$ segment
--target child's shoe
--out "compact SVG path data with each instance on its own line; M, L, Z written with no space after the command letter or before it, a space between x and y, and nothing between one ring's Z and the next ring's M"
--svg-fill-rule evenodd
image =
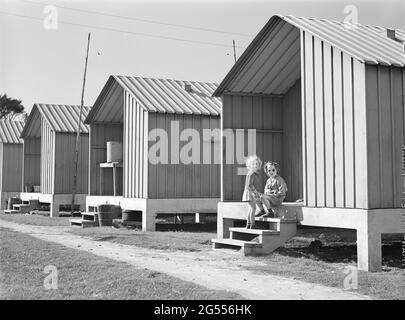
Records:
M265 210L261 210L258 214L255 215L255 217L260 217L265 215L266 213L266 211Z
M273 210L271 209L268 210L270 211L261 217L266 218L275 218L275 215Z

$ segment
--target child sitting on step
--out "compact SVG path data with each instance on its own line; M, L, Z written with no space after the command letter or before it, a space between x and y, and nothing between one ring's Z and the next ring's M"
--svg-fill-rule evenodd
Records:
M265 212L260 199L260 194L256 188L258 181L258 175L262 165L262 162L259 157L255 155L252 155L247 158L246 162L246 166L248 170L246 177L244 190L242 198L242 201L249 203L249 209L247 219L247 223L246 228L251 229L255 229L255 220L256 204L262 209L261 213L265 214Z
M257 216L268 217L277 217L273 209L275 207L281 205L286 196L287 191L288 191L286 183L283 178L279 174L279 164L276 162L266 162L264 166L264 171L268 176L269 178L266 183L264 190L264 192L261 196L261 201L264 206L268 209L269 213L264 213L260 212Z

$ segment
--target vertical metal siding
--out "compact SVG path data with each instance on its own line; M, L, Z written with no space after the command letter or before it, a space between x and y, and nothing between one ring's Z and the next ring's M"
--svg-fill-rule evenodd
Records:
M33 185L40 185L41 177L40 179L41 165L41 139L36 137L32 138L24 138L23 151L23 191L26 185L32 186Z
M56 133L54 138L55 140L55 150L53 168L54 166L54 176L52 181L54 184L54 194L68 194L72 192L74 171L75 170L74 163L74 159L76 140L76 134L68 133ZM80 144L78 160L77 183L76 194L86 194L88 191L88 167L89 159L88 161L89 149L89 138L88 134L82 134L80 137Z
M295 201L298 199L303 199L303 181L302 158L302 129L301 106L301 88L300 81L297 81L295 85L289 90L283 98L283 170L280 175L285 179L288 187L288 191L286 201Z
M0 181L4 180L3 179L3 143L0 143ZM3 183L0 183L0 192L2 192L3 188Z
M282 129L283 125L282 108L282 98L266 96L239 96L225 95L223 98L223 107L222 111L223 123L223 129L233 129L235 134L236 129L256 129L256 153L263 161L272 160L279 162L283 172L283 160ZM235 158L235 164L227 164L226 145L228 143L223 136L222 173L223 171L222 192L224 201L241 201L245 180L245 176L237 174L239 168L245 167L245 165L237 163ZM245 156L249 156L248 152L247 133L244 134L244 152ZM262 171L260 173L260 184L259 188L263 188L266 178ZM235 154L235 150L229 151Z
M366 144L365 125L365 77L363 64L337 49L332 47L308 33L302 31L303 41L303 115L305 124L304 133L304 146L305 150L304 163L306 170L305 188L306 192L305 204L309 206L326 207L367 208L367 196L364 192L367 181L366 169L367 164L365 148Z
M0 154L2 161L1 167L2 173L0 176L0 181L2 181L2 192L20 192L22 189L22 164L23 148L22 144L10 144L0 144L2 151L2 155Z
M114 123L109 124L93 123L90 125L89 169L89 194L94 195L99 195L100 193L99 186L100 188L100 168L99 164L106 162L106 141L123 141L123 125ZM112 174L111 170L104 170L105 185L104 186L104 195L113 195ZM120 169L118 172L118 181L123 181ZM118 191L121 195L123 182Z
M133 198L148 198L147 181L148 174L147 169L147 155L148 118L148 114L133 98L126 90L125 93L124 116L124 141L123 145L124 151L124 197Z
M54 194L54 161L55 135L45 120L42 117L41 130L41 193L48 194ZM62 153L66 154L66 151ZM65 146L62 147L65 148Z
M368 195L370 208L397 208L401 207L401 199L403 187L403 178L401 175L401 149L404 142L404 100L404 86L403 69L395 67L373 66L366 66L367 137L368 169Z
M149 113L149 131L156 128L161 128L168 134L169 146L169 164L154 164L148 163L148 198L220 198L220 164L214 164L214 154L220 152L220 142L215 140L204 141L203 136L203 129L219 129L219 116L179 114ZM200 163L196 164L192 163L188 164L181 163L175 164L170 163L171 153L171 125L172 121L178 121L180 134L184 129L196 129L200 134ZM211 149L211 164L203 164L203 149L209 142ZM179 145L179 150L189 142L181 141ZM157 142L150 141L149 147Z

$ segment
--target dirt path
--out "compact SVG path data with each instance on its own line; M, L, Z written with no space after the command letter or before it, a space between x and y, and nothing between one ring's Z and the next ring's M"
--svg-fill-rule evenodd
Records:
M354 299L371 299L369 297L335 288L328 287L256 272L251 272L244 269L239 265L235 263L235 259L223 259L224 253L220 250L205 252L196 252L168 251L143 248L107 242L100 242L68 233L68 227L55 227L23 225L0 220L0 226L35 237L39 239L60 244L67 247L92 253L104 257L128 263L138 268L145 268L163 273L213 289L226 290L238 293L248 299L337 299L341 300Z

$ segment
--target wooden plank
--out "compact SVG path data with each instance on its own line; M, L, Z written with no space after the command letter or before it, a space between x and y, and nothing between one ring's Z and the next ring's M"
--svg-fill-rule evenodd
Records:
M210 116L203 116L201 119L200 149L201 148L200 152L201 180L201 196L199 197L205 198L209 198L211 195L211 174L210 169L212 165L213 167L212 160L212 146L211 139L205 142L204 139L203 130L206 129L211 130L210 121ZM203 160L205 148L209 149L211 162L210 164L203 164Z
M354 132L355 140L354 144L355 152L355 178L356 184L355 193L355 207L357 208L368 209L367 188L367 133L366 129L367 125L366 108L365 68L364 64L354 60L353 67L353 85L354 113Z
M172 158L170 154L169 160L167 165L165 165L166 173L166 186L167 184L166 197L169 198L174 198L177 196L176 193L176 182L175 167L178 165L172 164ZM177 121L177 118L175 114L166 114L165 117L166 121L165 122L165 130L168 134L169 136L169 141L168 150L171 150L172 146L171 131L171 127L172 121Z
M307 167L307 202L308 206L316 206L316 196L317 192L316 185L316 172L315 153L316 155L315 147L315 123L314 100L313 55L313 35L305 34L305 85L305 102L306 124L306 145Z
M342 53L337 49L333 48L333 93L334 115L334 134L335 142L334 146L335 162L335 207L345 207L345 191L344 176L345 178L344 153L343 109L342 92Z
M125 143L126 157L126 171L125 175L126 183L126 197L133 197L133 187L131 179L132 175L133 175L132 170L132 146L131 131L132 126L130 125L132 120L130 111L132 103L132 100L128 92L126 92L126 98L125 111L124 109L125 115L125 135L126 139Z
M157 163L157 191L158 189L157 196L159 198L166 198L166 194L167 188L166 183L167 185L166 172L166 164L159 163L158 165ZM165 127L165 114L157 114L157 128L163 129L164 131Z
M315 129L314 133L315 137L315 150L316 190L316 205L319 207L325 207L325 182L326 178L325 165L325 136L324 110L323 93L324 89L323 84L323 76L324 70L322 62L322 58L323 50L322 43L318 38L314 38L314 63L313 67L314 73L314 100L315 118L314 123Z
M239 167L244 167L244 160L242 156L241 158L241 153L240 149L241 145L237 141L237 133L233 133L235 134L234 138L234 142L233 142L235 146L234 150L235 162L232 166L232 170L230 174L232 178L232 199L241 199L241 193L243 189L243 179L237 175L237 171ZM234 96L232 100L233 100L232 107L232 117L233 119L232 124L233 128L243 128L243 122L242 111L243 107L242 102L243 97L238 97Z
M332 49L330 45L324 43L323 57L324 65L323 69L324 71L323 79L324 99L325 125L325 197L325 207L335 207L334 190L335 179L334 168L334 113L332 79L333 76L332 71L332 60L331 51Z
M136 121L135 104L136 102L130 97L129 119L128 126L130 130L129 135L130 133L130 144L129 146L131 151L130 154L130 171L130 193L131 197L136 197L137 190L136 163L136 152L137 154L136 145L136 134L139 127Z
M149 175L149 171L148 154L148 150L149 142L148 144L149 124L149 113L145 111L143 111L143 121L144 125L143 132L143 191L143 198L149 198L148 189L149 191L149 181L148 183Z
M210 171L211 177L210 181L211 187L211 197L216 198L220 198L220 180L217 178L221 176L220 167L220 159L217 159L221 152L220 139L219 135L214 137L213 150L212 159L212 163ZM210 117L210 124L211 130L218 129L220 128L220 117Z
M157 169L158 165L151 163L151 159L149 159L149 153L148 155L148 159L147 163L148 167L148 198L157 198L157 194L158 174ZM148 120L149 132L156 128L157 126L157 113L151 113L149 114L148 115ZM149 141L149 138L148 140L148 150L150 150L150 147L156 143L155 141Z
M303 157L303 146L302 139L303 141L302 135L303 127L302 122L303 124L302 115L302 98L301 96L302 92L301 83L300 79L297 83L296 109L297 115L297 124L298 122L296 133L296 141L298 148L297 170L298 174L297 173L298 183L298 194L297 199L304 199L303 186L303 162L304 164Z
M379 106L380 128L380 135L379 139L380 147L380 162L382 197L381 208L392 208L394 204L393 197L394 192L392 183L393 179L393 169L392 136L391 95L389 72L389 68L385 67L379 66L379 74L378 78L379 82Z
M135 181L134 182L136 186L136 188L135 197L138 198L142 196L141 186L143 185L141 177L142 168L141 165L141 133L143 128L142 126L142 122L140 106L134 100L134 116L136 119L136 134L134 138L135 148L135 160L134 164L136 172L134 177Z
M264 123L267 119L264 119L264 110L265 106L264 106L262 97L252 97L253 114L252 115L252 123L251 127L257 129L256 134L255 132L256 141L248 140L248 143L254 145L256 149L256 154L262 159L263 163L267 160L264 154L264 146L265 142L263 138L263 134L260 134L260 130L264 130ZM242 178L243 185L245 182Z
M393 184L394 208L400 208L402 204L402 196L403 186L402 167L401 163L402 157L402 144L403 146L402 134L404 126L402 113L403 109L403 102L402 98L404 93L403 90L403 82L401 70L400 68L392 67L390 75L391 97L392 113L391 111L392 119L392 132L393 142L392 146L393 160Z
M222 111L224 116L220 118L222 122L223 121L221 134L222 134L221 140L222 150L222 177L221 181L222 187L222 197L224 201L228 200L232 200L233 180L232 171L233 165L228 163L231 162L229 158L234 155L234 141L229 137L230 131L224 132L224 128L229 128L232 124L232 105L233 97L226 97L223 102Z
M375 208L379 208L381 203L381 187L380 166L379 161L380 155L379 134L379 109L378 104L379 96L377 74L377 66L370 66L366 65L366 104L367 112L366 110L367 124L367 158L368 162L367 167L368 189L368 206L370 209Z
M274 129L273 116L274 109L273 98L264 98L262 103L264 104L262 105L263 111L263 129ZM273 152L272 153L273 147L273 138L271 134L265 134L263 131L263 134L258 133L258 135L260 135L263 142L261 151L263 155L264 159L271 160L272 160Z
M123 167L124 183L124 197L130 197L129 184L130 167L129 150L128 117L128 113L129 95L127 91L125 91L124 115L123 118L123 161L124 169Z
M344 178L345 182L345 207L354 208L355 199L354 178L355 180L354 163L354 154L355 156L354 143L355 139L353 125L354 127L353 118L354 109L353 111L352 72L352 62L353 60L348 54L344 53L343 56L343 88L344 92L343 111L344 125L343 123L344 133L344 160L345 174Z
M202 166L199 164L192 163L193 169L193 187L194 185L192 196L194 198L199 198L202 192ZM201 132L202 126L202 120L201 116L195 115L192 116L193 120L193 129L197 130L197 132ZM200 151L202 145L200 140ZM200 138L201 140L201 134L200 136L199 134Z
M305 36L305 32L301 30L300 33L300 38L301 48L300 52L301 56L301 110L301 124L302 122L301 130L301 134L302 170L302 190L303 204L308 206L308 193L307 180L308 182L307 173L307 152L306 139L307 141L306 132L306 63L307 57L306 50L305 43L306 45Z
M187 165L183 164L185 175L185 193L184 193L186 198L190 198L193 196L194 192L194 188L193 184L194 178L194 174L193 165L191 164ZM184 117L184 128L193 128L193 119L191 115L188 115ZM184 142L182 143L181 148L187 143L188 142Z

